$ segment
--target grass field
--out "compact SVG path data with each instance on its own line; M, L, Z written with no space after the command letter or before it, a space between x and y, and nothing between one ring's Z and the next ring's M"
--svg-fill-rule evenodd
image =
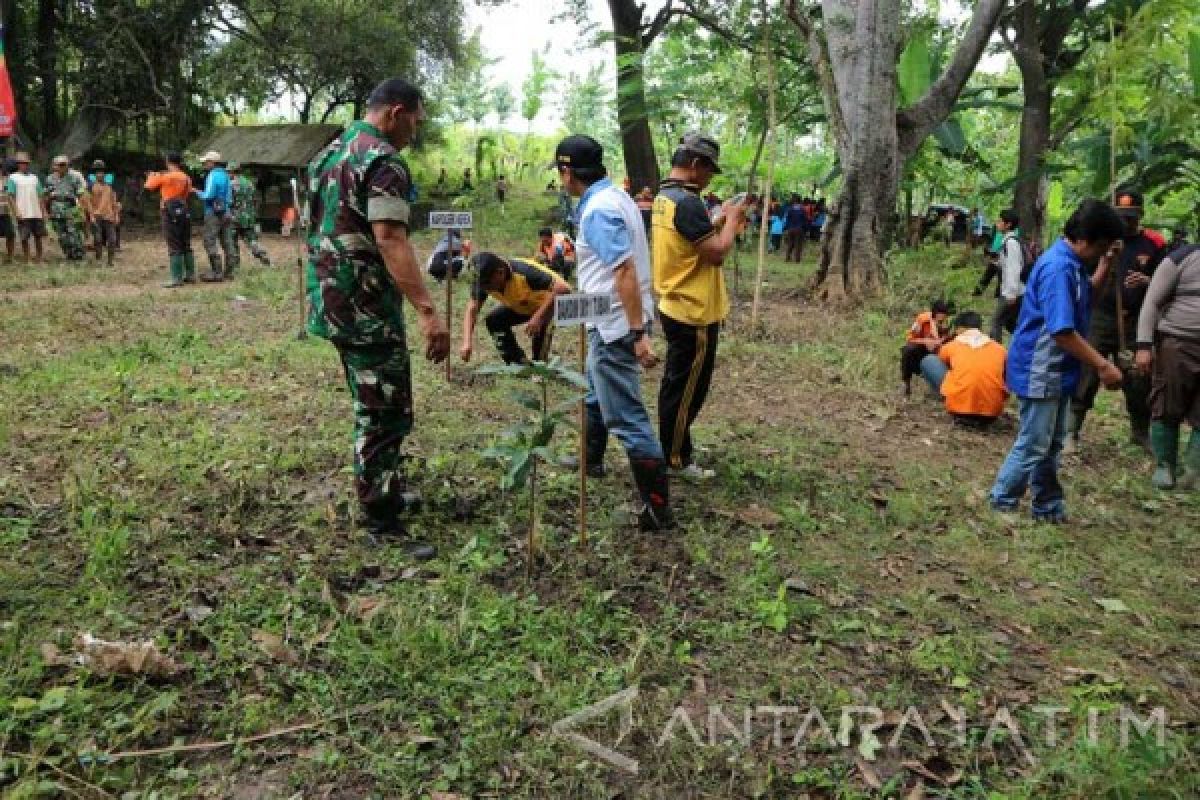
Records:
M1118 397L1107 393L1086 428L1084 452L1063 466L1073 523L1057 528L991 514L984 496L1016 428L1011 417L988 435L956 429L923 390L906 402L897 393L897 349L913 313L942 292L965 307L978 272L955 251L933 248L892 259L888 297L850 314L809 305L797 290L813 268L770 259L761 330L749 330L752 254L741 254L741 295L722 340L713 392L696 432L716 481L673 487L681 528L669 537L637 534L621 510L632 489L614 441L607 477L590 485L588 545L578 539L576 476L563 470L542 477L543 557L525 583L527 498L500 492L501 469L479 455L518 417L511 382L477 376L459 362L448 385L441 369L414 359L418 426L408 445L413 481L426 500L412 525L440 545L440 559L417 567L394 548L372 549L356 534L351 509L349 400L333 350L322 340L299 340L294 241L266 237L277 268L246 265L236 283L163 291L166 255L153 231L129 241L116 268L0 266L0 765L3 797L263 798L1126 798L1198 796L1200 496L1152 491L1149 459L1130 446ZM151 641L181 669L170 675L119 675L71 660L82 633L117 642ZM578 729L637 763L637 774L589 755L551 726L579 709L636 686L628 726L615 709ZM519 196L503 216L488 208L479 244L522 254L553 198ZM1148 719L1162 708L1162 741L1119 721ZM570 335L555 343L565 360L576 359ZM496 359L480 334L477 362ZM555 447L572 452L573 432L564 430ZM645 378L652 404L660 375Z

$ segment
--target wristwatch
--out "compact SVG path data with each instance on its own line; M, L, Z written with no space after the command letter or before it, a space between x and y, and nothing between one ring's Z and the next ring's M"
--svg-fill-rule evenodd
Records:
M633 334L633 340L635 343L639 341L646 336L646 331L642 328L631 328L629 333Z

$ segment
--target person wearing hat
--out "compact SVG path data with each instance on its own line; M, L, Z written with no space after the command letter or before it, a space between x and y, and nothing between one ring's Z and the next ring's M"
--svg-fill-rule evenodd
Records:
M1131 188L1117 191L1115 208L1126 227L1119 256L1107 282L1100 287L1094 306L1088 340L1094 349L1122 365L1125 378L1122 389L1130 422L1130 442L1146 450L1150 450L1149 431L1150 423L1149 382L1146 376L1129 368L1132 363L1126 363L1127 350L1132 351L1137 322L1147 288L1156 268L1164 257L1165 240L1159 233L1142 228L1143 198L1141 193ZM1093 406L1100 384L1096 371L1087 367L1082 374L1073 402L1066 452L1076 451L1080 445L1082 427L1087 414ZM1117 287L1120 287L1120 314L1118 314Z
M45 216L45 209L43 201L43 186L39 177L30 171L30 156L24 152L18 152L15 158L16 170L8 176L5 186L15 216L24 259L26 263L30 262L30 239L33 239L35 247L35 262L40 263L43 259L43 241L46 235Z
M242 173L241 166L238 162L230 162L227 167L232 185L232 203L233 225L232 231L233 251L232 268L236 269L240 264L240 254L239 239L244 240L253 256L266 266L272 265L268 255L259 243L257 229L257 212L256 189L254 182Z
M148 174L143 187L148 191L159 191L162 225L169 257L171 279L163 288L177 288L186 283L194 283L196 279L194 254L191 243L191 219L188 202L193 191L191 178L183 169L182 155L170 152L165 156L166 171Z
M216 282L232 279L237 263L237 259L233 241L233 221L231 213L232 199L232 186L221 155L216 151L208 151L202 158L202 163L207 172L204 190L192 190L202 199L204 208L203 243L210 265L210 272L199 279L206 282Z
M586 419L586 458L592 473L601 472L609 431L616 435L628 455L638 495L638 518L641 531L665 530L675 526L669 503L669 480L661 446L642 398L641 372L658 364L648 333L654 315L649 245L638 209L632 198L608 179L601 144L587 135L571 135L556 146L554 166L564 190L578 199L576 251L579 291L609 296L610 312L588 325Z
M555 295L570 293L570 286L554 271L531 260L515 257L506 259L491 252L481 252L474 259L476 279L464 317L462 341L460 356L464 362L469 362L473 353L475 328L479 313L489 296L500 305L485 318L486 326L505 364L522 364L528 361L513 331L517 325L523 325L530 336L534 360L546 361L552 339Z
M449 331L426 288L409 235L411 174L399 152L413 142L426 117L421 91L404 79L391 78L376 86L367 99L367 116L354 122L315 157L308 167L309 185L307 290L310 303L309 333L328 339L338 351L353 404L355 433L354 475L363 526L372 541L384 538L400 541L413 559L434 558L434 547L415 538L404 517L407 474L402 446L414 424L412 379L404 310L405 297L414 306L428 361L440 363L449 355Z
M97 263L101 258L102 251L107 251L107 265L113 267L117 241L116 232L120 216L120 205L113 187L104 180L106 166L102 160L95 160L91 166L96 177L86 198L84 212L92 231L92 237Z
M728 200L717 213L715 225L700 194L719 172L719 147L713 137L696 131L685 135L672 156L670 173L660 186L653 208L653 264L654 286L659 299L658 310L667 343L667 355L659 393L659 434L670 469L684 478L707 478L715 474L694 463L691 428L705 401L713 376L720 326L730 308L721 266L733 246L746 212L745 200Z
M47 176L44 192L46 198L48 215L66 259L73 261L84 260L86 253L83 234L80 223L82 216L81 200L85 197L87 190L86 181L80 173L70 168L68 156L60 155L53 158L51 174Z

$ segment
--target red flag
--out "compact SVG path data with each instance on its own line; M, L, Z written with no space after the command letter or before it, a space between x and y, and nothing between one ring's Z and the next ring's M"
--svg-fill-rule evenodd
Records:
M11 137L15 135L17 120L17 116L13 93L4 50L4 35L3 26L0 24L0 137Z

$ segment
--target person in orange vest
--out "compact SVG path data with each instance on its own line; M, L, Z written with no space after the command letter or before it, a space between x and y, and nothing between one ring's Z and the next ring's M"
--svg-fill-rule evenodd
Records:
M901 352L901 368L905 398L911 395L911 378L920 372L921 361L927 354L936 353L949 333L948 321L949 317L949 309L945 301L939 300L933 303L930 311L919 313L907 333L906 342Z
M539 241L534 257L539 264L549 267L564 278L569 279L576 265L576 253L574 245L570 238L561 233L555 233L551 227L542 227L539 231Z
M924 356L920 364L921 373L933 389L944 398L946 409L957 423L970 427L987 428L1002 414L1007 396L1005 377L1006 352L1003 346L981 331L982 319L978 312L966 311L958 315L954 323L954 338L940 347L937 353Z

